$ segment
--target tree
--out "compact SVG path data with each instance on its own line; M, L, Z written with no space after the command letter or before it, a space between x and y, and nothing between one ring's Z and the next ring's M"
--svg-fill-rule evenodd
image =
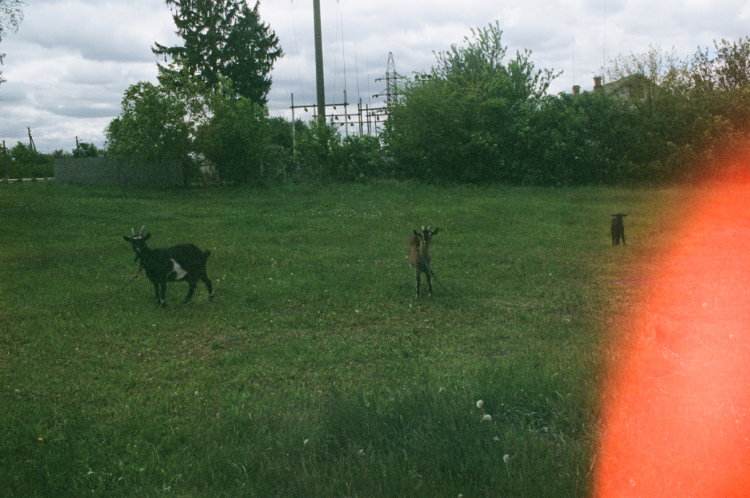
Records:
M665 89L684 91L690 83L688 67L690 62L686 59L680 59L676 54L674 46L670 52L666 52L658 45L651 45L646 53L642 54L631 53L627 56L620 54L614 58L608 58L605 70L607 77L607 81L611 83L628 78L630 76L645 76L652 84L651 88L659 87Z
M95 158L100 156L102 151L97 148L95 144L91 143L79 142L77 146L72 152L72 157L77 158Z
M268 25L260 21L259 2L251 10L243 0L165 0L174 10L173 18L177 28L177 33L184 41L184 45L169 47L157 43L151 51L167 60L172 60L176 68L161 67L164 78L183 67L189 76L200 80L210 89L217 89L221 77L230 79L234 85L235 96L247 98L261 105L266 105L271 83L270 72L275 61L283 55L278 38Z
M746 163L747 151L746 145L750 137L750 37L744 37L733 43L723 39L719 42L714 40L715 54L712 58L708 49L701 50L694 56L692 66L695 84L692 97L700 109L696 127L699 133L695 150L700 152L699 161L705 164L721 164L728 155L742 154Z
M187 111L185 103L162 87L146 82L140 82L129 87L126 91L122 101L122 112L120 116L111 121L105 130L108 154L113 156L138 158L158 165L177 161L182 165L189 177L189 172L192 128L185 118Z
M531 51L516 52L516 58L504 64L504 60L507 53L507 47L502 45L502 32L497 21L494 25L490 24L487 28L471 29L472 37L465 37L468 46L462 47L453 44L449 51L437 53L438 66L432 69L432 78L443 79L462 83L481 82L488 79L499 80L502 85L496 85L494 90L502 93L503 97L521 100L544 97L550 84L560 73L555 74L553 70L536 70L530 59Z
M609 60L607 71L612 81L607 85L614 95L627 96L630 106L621 111L634 123L635 134L628 149L628 155L640 168L642 177L651 180L671 180L690 177L706 169L718 157L716 151L731 148L743 149L750 131L750 37L734 42L714 42L715 52L700 49L692 58L681 60L673 52L666 54L658 47L651 47L647 53L622 56Z
M268 160L270 140L270 131L267 109L250 99L243 97L235 98L231 81L221 79L219 89L207 99L211 114L211 118L197 128L196 149L215 166L221 181L240 184L260 182L263 178L264 166Z
M23 3L21 0L0 0L0 42L5 35L6 31L16 31L23 17L22 7ZM2 65L5 54L0 52L0 65ZM6 81L2 76L2 72L0 72L0 84Z
M496 22L485 29L472 30L472 38L466 38L467 46L452 45L449 51L436 54L438 64L428 73L404 84L403 97L390 113L384 138L389 151L398 164L396 171L402 176L444 181L484 182L489 181L518 182L523 149L518 145L527 120L526 103L533 109L556 76L552 70L536 70L528 51L517 52L515 58L505 62L507 47L502 45L502 32Z
M740 38L739 42L730 42L724 39L719 42L714 41L714 45L716 50L716 57L713 61L715 83L718 89L723 90L736 90L741 88L750 86L750 36L744 39Z

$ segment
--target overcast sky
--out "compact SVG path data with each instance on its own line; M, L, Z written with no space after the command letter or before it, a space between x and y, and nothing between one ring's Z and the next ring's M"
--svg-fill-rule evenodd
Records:
M530 49L536 67L564 72L550 88L550 93L569 92L574 83L590 90L594 74L599 74L606 59L620 54L643 53L658 43L666 52L674 48L678 56L685 58L721 39L736 41L750 34L750 0L498 0L321 0L327 102L343 102L346 87L349 102L376 105L382 100L371 97L385 88L385 83L374 81L385 74L389 51L393 53L396 70L405 77L431 68L435 63L434 53L446 50L453 44L463 44L472 27L481 28L498 21L511 58L516 50ZM119 114L122 96L129 84L157 79L156 60L150 49L155 42L167 45L179 44L170 12L163 0L28 0L18 33L8 33L0 44L0 52L7 53L1 70L7 82L0 85L0 137L10 148L18 141L28 142L28 127L40 152L74 149L76 139L102 146L105 126ZM312 0L264 0L260 7L261 17L277 34L285 54L275 65L269 103L271 115L290 117L291 93L297 104L314 104L315 94Z

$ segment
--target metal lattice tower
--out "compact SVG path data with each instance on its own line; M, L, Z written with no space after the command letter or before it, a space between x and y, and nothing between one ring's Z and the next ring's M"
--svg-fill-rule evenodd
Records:
M387 66L385 75L378 78L374 81L386 81L386 88L384 92L373 95L374 98L386 96L386 103L389 108L395 103L399 94L396 82L401 79L405 79L405 77L397 73L395 69L395 65L392 52L389 52Z

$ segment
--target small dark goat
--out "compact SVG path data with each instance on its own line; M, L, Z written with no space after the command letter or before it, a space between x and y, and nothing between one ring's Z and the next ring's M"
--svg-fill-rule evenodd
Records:
M206 270L207 259L211 254L209 250L203 251L193 244L181 244L164 249L147 247L146 242L150 237L151 233L143 235L145 226L143 226L138 234L131 228L132 237L123 236L124 240L131 243L136 255L135 260L139 260L141 268L145 269L146 275L152 283L156 294L157 303L166 308L166 282L187 281L189 285L189 290L184 302L188 302L192 298L198 281L203 281L207 288L210 300L214 297L212 284L207 275Z
M619 245L621 239L623 245L626 245L625 240L625 232L623 218L629 215L625 214L619 213L617 214L612 214L612 222L611 226L612 244L615 245Z
M433 232L428 225L427 229L423 226L421 232L413 231L413 235L408 244L408 256L409 262L414 270L416 285L416 289L417 297L420 297L420 281L421 273L424 272L427 280L429 294L432 295L433 289L431 279L433 272L431 266L431 256L430 251L431 237L439 232L437 227Z

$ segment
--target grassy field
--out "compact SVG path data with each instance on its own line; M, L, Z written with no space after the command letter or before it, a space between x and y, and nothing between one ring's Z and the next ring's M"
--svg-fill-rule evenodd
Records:
M294 185L264 189L214 189L173 192L151 192L65 186L49 183L0 186L0 497L163 496L206 497L491 497L510 496L571 497L587 495L595 449L598 381L606 341L630 284L623 272L632 272L637 253L662 229L664 212L679 194L669 190L496 188L444 187L385 182L369 185L326 186ZM187 284L169 284L166 310L156 306L152 287L143 275L123 289L137 270L131 247L121 237L145 224L154 248L190 241L213 252L207 267L217 298L211 303L201 282L191 303L182 304ZM425 224L441 228L433 243L433 266L440 279L433 296L417 299L405 249L411 230ZM627 248L610 246L609 213L626 211Z

